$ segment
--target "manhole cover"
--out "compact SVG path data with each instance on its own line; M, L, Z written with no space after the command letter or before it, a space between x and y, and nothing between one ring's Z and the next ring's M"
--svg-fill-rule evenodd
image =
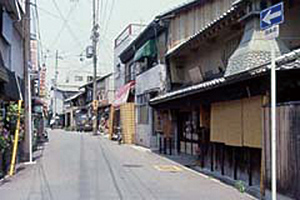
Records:
M137 164L136 164L123 164L123 167L132 168L140 168L144 166Z
M182 171L182 168L179 167L174 165L157 165L155 166L154 166L157 170L165 172L178 172Z

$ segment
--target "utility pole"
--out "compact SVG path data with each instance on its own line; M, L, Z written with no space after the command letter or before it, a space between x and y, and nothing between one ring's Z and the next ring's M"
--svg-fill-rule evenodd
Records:
M56 54L55 69L55 73L54 88L54 111L53 115L54 113L54 120L56 120L57 108L57 93L58 77L58 58L59 60L58 54L58 50L56 50Z
M23 27L24 39L24 51L23 49L24 57L24 70L25 92L25 99L24 103L25 107L25 128L24 149L24 153L25 155L24 160L29 161L27 162L32 163L33 159L32 158L32 143L31 114L32 111L31 106L31 82L29 69L30 57L30 4L30 0L26 0L26 13L24 19Z
M93 121L93 132L95 136L97 133L97 117L98 109L97 90L97 86L96 82L97 76L97 46L99 34L98 33L98 27L99 29L96 19L96 0L93 0L93 26L92 30L93 54L93 65L94 69L93 88L93 108L94 112Z

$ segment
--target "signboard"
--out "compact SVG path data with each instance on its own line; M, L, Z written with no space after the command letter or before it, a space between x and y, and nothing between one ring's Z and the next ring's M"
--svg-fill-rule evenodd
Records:
M40 95L41 97L45 97L46 95L46 66L43 66L40 72Z
M261 11L260 16L260 27L263 31L264 30L271 27L275 25L278 25L284 22L284 8L283 3L280 3Z
M30 40L30 48L31 62L31 66L33 71L38 71L38 44L37 40Z
M278 37L279 37L279 25L274 25L276 26L273 26L265 30L264 31L264 36L266 40L272 40Z
M92 107L93 105L93 110L96 111L98 110L99 103L98 100L93 100Z

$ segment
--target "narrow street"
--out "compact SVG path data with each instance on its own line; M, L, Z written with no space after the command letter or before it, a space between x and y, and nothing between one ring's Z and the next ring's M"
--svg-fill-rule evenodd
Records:
M181 167L177 167L175 172L171 172L159 166L174 166L174 163L166 160L155 154L149 152L136 149L126 145L119 145L100 137L92 136L86 133L82 133L58 131L52 131L50 134L50 143L45 146L40 155L38 155L37 164L29 166L22 170L11 180L3 184L0 188L1 200L35 200L39 199L48 200L59 200L118 199L207 199L215 200L218 199L226 200L243 199L253 199L246 194L242 194L234 188L221 184L218 182L192 172Z

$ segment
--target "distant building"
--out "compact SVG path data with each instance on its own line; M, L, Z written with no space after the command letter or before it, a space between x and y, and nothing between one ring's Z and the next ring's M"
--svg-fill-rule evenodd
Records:
M55 113L60 116L62 116L64 112L64 101L79 91L79 87L88 83L92 81L93 79L93 73L94 72L86 70L75 69L71 70L67 71L69 72L63 74L59 74L57 89L55 93L55 80L52 80L52 87L50 97L50 105L51 113Z
M65 98L64 105L64 112L65 126L70 128L73 130L78 129L76 121L84 115L89 121L90 124L85 124L92 128L91 124L93 115L93 107L92 103L93 99L93 80L83 85L78 88L80 91L66 99ZM114 98L113 77L111 73L101 77L96 80L96 89L97 99L99 103L97 108L98 112L98 118L97 120L99 125L100 118L105 117L106 121L109 114L110 107L113 102Z

